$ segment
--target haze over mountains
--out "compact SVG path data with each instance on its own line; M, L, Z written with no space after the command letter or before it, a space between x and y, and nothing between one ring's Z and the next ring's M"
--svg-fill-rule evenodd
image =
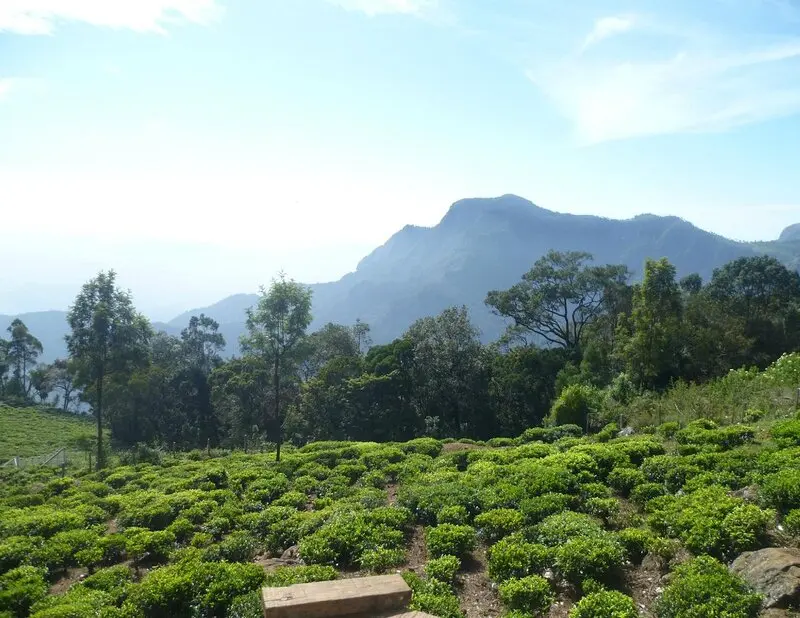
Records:
M430 228L407 226L360 261L355 271L332 283L313 284L313 330L330 321L349 324L359 319L370 324L374 343L385 343L402 334L415 319L436 314L450 305L467 305L486 342L495 339L503 330L505 324L483 305L488 290L506 288L517 282L536 260L550 250L581 250L593 254L597 263L621 263L627 265L638 280L646 257L666 257L676 266L679 276L696 272L707 280L715 268L738 257L764 253L775 256L793 268L800 268L800 223L784 230L779 240L755 243L736 242L698 228L681 218L642 215L626 220L556 213L539 207L518 196L506 195L496 198L473 198L455 202L438 225ZM190 310L165 323L154 323L154 328L176 335L187 325L190 316L204 313L217 320L228 344L227 354L238 353L238 337L244 330L245 310L257 301L257 294L235 294L209 306ZM19 316L44 345L46 362L65 354L63 337L67 330L64 311L27 313ZM4 330L15 316L0 316L0 329Z

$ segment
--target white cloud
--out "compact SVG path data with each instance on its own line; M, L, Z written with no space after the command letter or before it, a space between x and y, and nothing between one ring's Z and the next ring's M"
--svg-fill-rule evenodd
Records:
M223 8L214 0L1 0L0 5L0 31L29 35L44 35L52 33L60 22L82 22L97 26L146 32L165 33L167 24L183 21L205 24L218 18Z
M437 7L438 0L326 0L329 2L346 10L362 12L369 16L374 16L382 14L408 14L413 15L422 14Z
M585 144L653 135L728 130L735 127L800 112L800 37L789 37L781 30L777 15L764 13L770 5L759 3L760 22L773 28L743 32L740 28L746 17L756 18L754 14L741 12L716 21L698 22L684 16L669 15L660 25L657 17L649 16L640 23L638 18L608 17L596 21L592 30L572 52L544 54L545 60L528 71L528 76L572 124L578 139ZM636 37L622 38L610 49L593 44L624 32L636 33Z
M24 91L29 91L41 88L43 84L42 80L29 78L10 77L0 78L0 103L10 97L12 93L18 93Z
M596 21L593 29L590 34L586 37L583 47L585 49L603 40L619 34L622 34L632 29L635 24L634 18L630 16L612 16L610 17L605 17Z

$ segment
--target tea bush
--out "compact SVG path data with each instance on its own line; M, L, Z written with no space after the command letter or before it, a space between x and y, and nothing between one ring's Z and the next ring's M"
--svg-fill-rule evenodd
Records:
M796 469L785 469L769 475L764 478L760 488L760 493L764 503L783 512L800 507L800 470Z
M556 549L555 556L555 564L566 580L578 583L588 578L602 580L623 566L626 556L622 545L614 535L605 532L588 536L579 536L568 539L565 543Z
M517 510L511 509L494 509L481 514L476 517L474 522L480 536L488 543L493 543L510 534L522 528L525 522L524 515Z
M433 557L440 557L446 555L452 555L460 558L464 557L474 549L476 544L476 530L470 526L451 524L442 524L426 530L426 543L429 554Z
M470 519L469 514L464 506L458 505L453 505L442 508L437 514L435 523L439 524L448 523L461 525L468 524Z
M455 581L456 575L461 567L461 561L457 556L446 555L429 560L425 566L425 573L428 578L438 580L452 585Z
M454 593L449 584L435 579L423 579L413 572L407 571L402 576L412 591L412 598L408 609L429 613L440 618L463 618L464 615L460 608L460 603L458 598Z
M677 567L672 579L657 602L655 607L658 618L683 618L687 616L724 616L728 618L755 618L759 612L762 598L750 591L742 580L730 572L725 565L708 556L701 556Z
M501 540L491 547L488 552L488 574L490 579L498 583L513 578L521 578L541 572L552 563L553 555L552 550L544 545L527 542L522 535L512 535Z
M638 618L640 614L633 599L617 591L602 590L588 594L579 601L572 609L569 614L569 618Z
M48 592L48 586L45 580L46 570L30 566L21 566L10 570L0 577L0 612L8 612L8 615L20 618L28 616L30 608L39 601L45 598Z
M517 610L536 615L542 615L549 609L555 598L548 581L542 577L535 575L531 575L520 579L512 578L499 585L499 596L504 605L512 610Z

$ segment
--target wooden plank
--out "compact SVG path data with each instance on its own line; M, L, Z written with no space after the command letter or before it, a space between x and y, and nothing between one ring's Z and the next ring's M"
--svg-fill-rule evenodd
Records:
M411 598L411 590L399 574L310 583L278 588L262 588L262 598L265 618L330 618L361 614L376 615L406 608Z

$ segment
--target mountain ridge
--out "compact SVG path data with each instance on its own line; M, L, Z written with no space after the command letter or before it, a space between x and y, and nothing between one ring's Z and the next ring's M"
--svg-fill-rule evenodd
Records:
M679 217L643 214L627 219L614 219L593 215L568 214L547 210L520 196L508 194L490 198L466 198L453 203L437 225L429 227L406 225L358 262L357 268L336 281L313 284L312 330L328 322L353 323L357 318L371 325L373 340L379 344L397 337L417 318L435 314L452 305L467 305L485 340L495 339L504 329L503 321L491 314L482 301L489 290L506 288L516 283L538 258L550 250L582 250L593 254L596 263L621 263L627 265L637 279L647 257L671 259L680 277L696 271L707 281L715 268L738 257L767 253L796 268L800 267L800 225L787 228L779 240L754 243L735 241L702 229ZM258 294L240 293L183 313L165 323L153 323L158 329L177 335L192 315L203 313L216 319L228 343L227 353L238 353L238 335L244 331L245 309L257 302ZM32 316L31 331L42 339L48 357L46 340L63 351L64 311L23 314ZM45 337L37 333L36 323L43 327L48 320L52 323ZM0 328L4 329L13 316L0 316ZM53 320L61 313L61 329Z

